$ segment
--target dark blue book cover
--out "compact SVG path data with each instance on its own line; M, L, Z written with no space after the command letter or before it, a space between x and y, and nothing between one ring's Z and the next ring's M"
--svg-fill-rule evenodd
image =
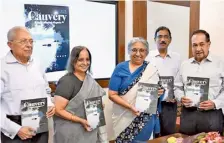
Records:
M66 6L43 5L34 4L25 4L24 7L25 25L29 30L30 31L35 42L34 41L33 50L33 56L38 58L41 62L41 64L46 70L46 72L49 72L62 71L66 69L67 61L69 57L70 50L69 45L69 8Z

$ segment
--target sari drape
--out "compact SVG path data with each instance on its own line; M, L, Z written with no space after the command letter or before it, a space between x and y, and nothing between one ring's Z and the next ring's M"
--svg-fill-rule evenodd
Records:
M152 131L159 131L159 128L155 128L155 124L159 124L159 117L156 115L149 114L145 113L141 113L139 117L137 117L129 110L115 103L114 102L113 107L112 116L114 133L116 138L116 142L123 142L121 143L130 142L128 143L133 142L136 140L146 141L150 138ZM138 70L132 74L130 76L122 85L121 87L122 91L119 92L120 97L127 101L130 104L134 106L136 98L136 95L139 81L140 82L156 84L160 83L159 82L159 78L158 71L152 64L149 64L145 62L142 66L141 70L136 69Z
M59 117L55 117L54 124L55 131L54 136L55 143L90 143L103 142L102 140L104 139L100 138L100 135L104 134L106 136L105 126L103 126L99 128L89 132L85 130L83 126L79 123L76 123ZM105 92L91 76L87 74L85 78L82 86L80 90L75 97L71 99L65 109L67 111L81 118L82 118L86 119L84 107L84 100L88 98L94 97L101 96L105 95Z

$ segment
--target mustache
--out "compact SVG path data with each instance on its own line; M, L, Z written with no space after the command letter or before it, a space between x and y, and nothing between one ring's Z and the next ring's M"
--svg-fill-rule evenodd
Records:
M167 44L165 43L167 42L164 41L160 42L160 44Z
M204 52L202 51L196 51L196 54L200 54Z

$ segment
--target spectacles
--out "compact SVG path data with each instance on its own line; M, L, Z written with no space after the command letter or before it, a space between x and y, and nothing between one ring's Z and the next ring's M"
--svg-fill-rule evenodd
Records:
M166 35L158 35L156 38L160 40L161 39L163 38L167 40L168 39L170 39L170 36Z
M139 51L141 53L143 53L147 50L143 49L138 49L134 48L130 50L134 53L137 53Z
M24 39L20 40L16 41L18 40L13 40L10 42L15 42L20 44L23 45L27 45L28 43L32 45L34 42L34 40L30 39Z

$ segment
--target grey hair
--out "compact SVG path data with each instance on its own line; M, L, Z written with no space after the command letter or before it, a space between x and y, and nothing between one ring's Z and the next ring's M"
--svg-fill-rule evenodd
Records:
M141 42L145 47L147 52L147 56L149 52L149 44L148 43L144 38L140 37L133 37L132 41L131 39L130 42L128 44L128 51L129 55L130 55L132 48L133 44L137 43L135 42Z
M20 30L24 30L28 32L29 33L30 33L27 28L26 28L22 26L16 26L14 27L13 27L8 31L7 36L7 40L10 41L14 40L16 33L17 32Z

